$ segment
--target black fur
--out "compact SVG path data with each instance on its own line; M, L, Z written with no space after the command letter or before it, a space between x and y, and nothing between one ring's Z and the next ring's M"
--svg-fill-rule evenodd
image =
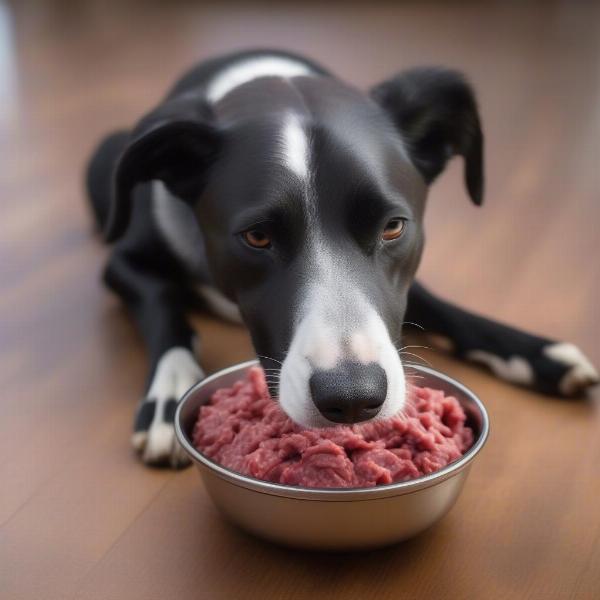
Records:
M100 143L88 165L86 173L86 186L97 226L103 231L106 225L111 207L113 191L112 187L113 175L119 158L129 143L129 133L125 131L118 131L109 135Z
M462 74L446 68L412 68L373 88L371 94L392 116L395 124L405 137L413 161L429 184L441 173L449 159L455 155L463 156L465 163L465 182L471 198L476 205L483 203L484 183L483 160L483 139L475 96Z

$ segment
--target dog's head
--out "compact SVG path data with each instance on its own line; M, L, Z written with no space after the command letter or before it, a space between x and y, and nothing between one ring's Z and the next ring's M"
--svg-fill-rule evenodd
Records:
M483 190L482 137L474 95L460 74L439 68L410 70L384 82L365 95L331 77L297 77L292 84L272 77L241 85L212 107L194 94L168 100L140 123L116 170L116 196L109 223L109 234L118 235L127 224L131 189L140 181L158 179L195 209L204 237L212 274L217 287L239 306L274 393L279 395L282 408L297 422L306 426L324 426L339 422L350 423L394 414L404 405L405 381L398 351L408 292L420 259L424 240L422 224L427 188L454 154L464 157L466 185L473 203L481 204Z

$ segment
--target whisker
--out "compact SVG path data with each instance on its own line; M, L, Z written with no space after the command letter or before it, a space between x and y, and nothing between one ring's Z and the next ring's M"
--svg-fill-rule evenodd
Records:
M403 350L407 348L421 348L429 350L432 350L432 348L428 346L418 345L406 345L399 349L399 350Z
M409 355L414 357L422 361L428 366L432 368L433 368L430 362L426 359L414 353L403 351L405 352L399 352L399 354L404 355Z
M421 325L414 322L405 321L401 324L404 325L412 325L421 329L421 330L425 331L425 328Z
M256 355L260 358L262 358L266 360L270 360L279 364L283 366L283 363L280 361L271 357L263 355Z

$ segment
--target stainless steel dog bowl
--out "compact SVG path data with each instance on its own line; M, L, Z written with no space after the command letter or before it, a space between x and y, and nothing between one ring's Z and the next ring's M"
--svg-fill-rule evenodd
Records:
M472 462L485 443L489 428L488 414L482 403L471 391L448 376L425 367L414 367L424 379L419 380L420 385L441 389L457 398L468 414L469 422L475 433L474 444L460 459L433 474L409 481L371 488L337 489L314 489L280 485L262 481L236 473L215 463L192 446L191 434L201 405L207 402L217 388L228 387L241 378L256 361L250 361L219 371L191 388L180 402L175 419L177 437L198 468L207 490L215 504L226 517L246 530L259 536L285 545L324 550L348 550L378 547L400 541L416 535L440 520L455 502L468 475Z

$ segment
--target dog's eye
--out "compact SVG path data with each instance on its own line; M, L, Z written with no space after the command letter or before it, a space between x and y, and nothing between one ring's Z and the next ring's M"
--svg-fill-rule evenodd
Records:
M392 218L386 225L382 234L382 239L385 241L395 240L401 236L404 230L405 226L405 219L399 218Z
M271 240L269 236L261 230L255 229L245 231L242 235L245 242L250 246L255 248L265 249L271 247Z

